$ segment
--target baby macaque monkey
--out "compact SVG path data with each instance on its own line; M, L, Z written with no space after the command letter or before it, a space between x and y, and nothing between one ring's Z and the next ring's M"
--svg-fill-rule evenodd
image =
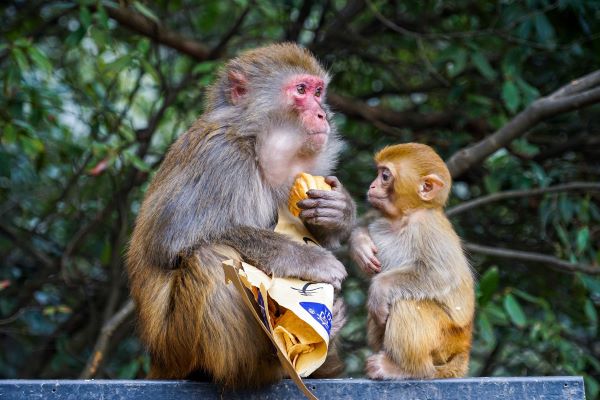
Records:
M372 275L368 299L368 341L375 353L367 359L366 374L373 379L445 378L466 376L468 368L474 310L474 293L472 273L461 246L460 240L443 211L451 186L451 176L444 162L428 145L408 143L386 147L375 156L378 173L368 192L368 200L378 214L368 222L368 226L355 228L351 237L351 255L365 273Z

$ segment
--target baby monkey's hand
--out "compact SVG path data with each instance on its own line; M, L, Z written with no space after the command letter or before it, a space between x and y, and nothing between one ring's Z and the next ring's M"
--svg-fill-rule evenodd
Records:
M366 227L360 227L362 228L357 228L352 232L350 240L350 255L354 261L358 264L362 271L369 275L381 272L381 264L375 255L377 252L377 247L373 242Z

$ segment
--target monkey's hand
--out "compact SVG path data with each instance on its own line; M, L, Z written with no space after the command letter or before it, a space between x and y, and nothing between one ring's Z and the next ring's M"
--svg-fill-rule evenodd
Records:
M283 235L269 230L246 226L235 226L223 233L217 242L231 247L240 253L245 261L257 267L266 273L281 277L290 277L317 282L331 283L336 290L340 290L342 281L346 278L347 274L345 267L331 252L321 247L294 242Z
M390 310L390 301L387 290L379 285L377 281L372 281L369 291L367 306L370 315L375 323L381 326L385 326Z
M317 238L320 241L330 242L330 236L336 236L338 240L336 244L339 245L339 239L346 239L350 233L351 228L355 217L355 206L349 194L343 187L337 178L333 176L329 176L324 179L332 188L332 191L311 189L307 192L308 198L297 203L297 206L302 210L299 216L308 228Z
M370 236L366 227L361 227L355 229L352 233L350 239L350 257L354 260L364 273L371 275L381 271L381 263L375 255L378 251Z
M336 291L340 291L342 282L347 276L347 272L343 264L328 250L316 246L300 245L305 251L305 255L288 261L296 264L295 268L300 279L305 280L328 283L332 285Z

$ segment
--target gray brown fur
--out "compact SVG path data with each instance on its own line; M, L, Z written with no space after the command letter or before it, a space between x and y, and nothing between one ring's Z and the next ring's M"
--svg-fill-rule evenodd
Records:
M338 289L346 274L345 269L328 250L295 243L272 231L276 221L278 208L286 203L293 176L289 176L283 184L274 186L265 181L259 149L261 139L275 127L302 131L296 119L272 101L286 73L301 71L320 74L328 80L325 72L309 53L292 44L282 44L254 50L231 61L220 73L208 97L206 111L192 127L173 144L149 188L139 213L127 257L127 263L132 295L137 307L140 337L151 354L150 378L181 379L196 373L206 374L219 383L233 387L260 386L280 379L284 374L269 342L244 307L239 296L232 287L225 285L220 261L233 257L249 261L269 273L331 283ZM311 159L309 174L327 175L334 166L341 144L332 124L332 130L327 147ZM226 98L229 91L227 76L232 69L245 75L249 81L248 101L235 106ZM310 228L333 244L348 236L353 216L342 222L336 232L314 226ZM334 330L339 330L344 319L343 304L337 300L334 309ZM339 365L325 365L323 371L339 371Z

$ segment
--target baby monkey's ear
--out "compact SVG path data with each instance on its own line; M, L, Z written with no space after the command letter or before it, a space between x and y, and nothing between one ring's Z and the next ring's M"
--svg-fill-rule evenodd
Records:
M418 194L420 198L424 201L430 201L436 198L440 191L444 188L445 184L439 176L435 174L431 174L425 176L420 179L418 190Z

